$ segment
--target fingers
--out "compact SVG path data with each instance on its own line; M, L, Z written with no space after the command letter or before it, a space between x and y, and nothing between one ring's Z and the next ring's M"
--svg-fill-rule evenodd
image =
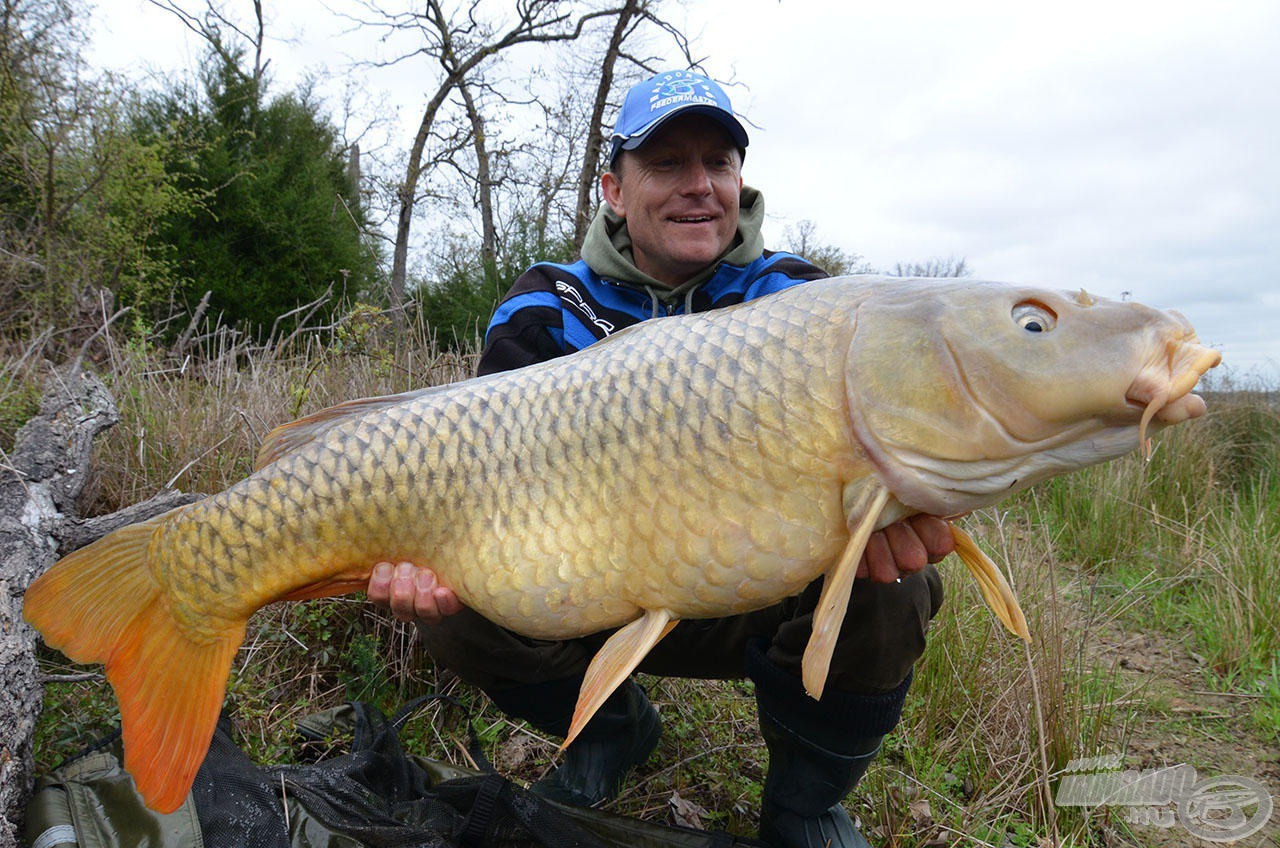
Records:
M919 571L927 564L939 562L955 549L949 522L933 516L918 515L904 521L893 524L870 536L857 577L870 577L874 582L889 583Z
M916 515L906 521L924 546L927 553L927 560L930 564L939 562L955 550L955 543L950 521L929 515Z
M434 623L449 615L459 612L462 608L462 602L451 589L440 585L434 571L406 562L395 564L381 562L373 568L367 592L369 600L376 605L389 608L395 618L401 621L418 620L428 624Z

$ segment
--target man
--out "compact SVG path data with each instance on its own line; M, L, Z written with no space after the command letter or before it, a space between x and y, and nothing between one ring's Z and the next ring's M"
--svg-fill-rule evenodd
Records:
M591 225L577 264L536 264L517 281L491 320L479 367L481 375L521 367L573 352L641 319L720 308L826 275L795 255L764 251L760 231L764 205L760 193L743 185L740 168L749 139L720 86L693 71L658 73L630 90L615 125L609 170L600 182L606 203ZM806 696L798 675L821 582L771 608L725 619L681 622L643 661L639 670L657 674L706 678L750 678L755 682L762 732L771 755L762 799L761 838L775 846L859 846L867 844L840 805L898 720L927 626L942 601L941 581L932 565L952 550L950 531L944 521L922 516L873 535L855 587L822 701ZM492 624L467 608L426 569L384 563L375 568L368 595L403 619L420 621L420 635L433 658L484 690L501 709L549 733L564 736L587 664L608 633L558 643L526 639ZM593 805L615 794L628 771L649 757L662 731L657 712L635 681L627 681L603 706L567 751L562 764L534 790L570 803Z

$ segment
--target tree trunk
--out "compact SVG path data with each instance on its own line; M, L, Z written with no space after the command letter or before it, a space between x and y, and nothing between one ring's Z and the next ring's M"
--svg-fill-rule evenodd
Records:
M117 408L109 392L97 378L74 369L54 374L47 382L39 413L20 430L7 463L0 467L0 677L5 683L0 689L0 848L15 847L33 781L33 734L42 703L43 689L36 661L36 633L23 620L20 608L27 588L59 555L94 540L117 526L148 518L169 508L194 500L194 496L171 492L111 516L80 522L76 504L88 474L94 436L118 422Z
M574 246L580 251L592 217L595 195L595 184L600 175L600 166L604 140L603 121L613 83L615 66L626 38L629 26L640 10L642 0L626 0L617 14L617 20L601 65L601 74L588 126L589 133L577 185L578 190L574 226Z
M428 104L411 148L405 178L398 189L398 212L389 295L394 317L398 322L403 321L403 309L406 291L408 249L418 182L422 172L422 157L437 113L456 81L453 77L448 77Z
M497 283L497 242L495 216L493 202L491 167L483 117L477 107L469 87L465 81L461 81L458 86L472 127L472 142L477 160L476 177L478 188L479 209L482 226L481 258L486 282L491 290Z

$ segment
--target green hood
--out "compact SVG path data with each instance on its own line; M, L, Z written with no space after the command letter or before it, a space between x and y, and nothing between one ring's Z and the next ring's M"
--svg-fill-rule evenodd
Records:
M710 279L721 263L744 266L759 258L764 250L761 229L764 216L764 200L760 191L745 185L741 190L738 232L728 250L707 268L680 286L674 289L635 268L631 241L625 220L614 213L606 203L602 203L588 230L582 249L582 257L591 269L604 279L624 283L647 290L664 303L677 303L683 300L688 292Z

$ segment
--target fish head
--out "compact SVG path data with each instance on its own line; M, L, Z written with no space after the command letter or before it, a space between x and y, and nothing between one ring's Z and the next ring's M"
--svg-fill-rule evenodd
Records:
M988 283L906 280L884 284L858 307L846 368L846 387L853 430L897 498L908 506L943 516L983 507L1049 476L1114 458L1146 445L1148 432L1205 414L1205 401L1191 391L1202 375L1221 361L1219 353L1199 343L1191 325L1180 313L1069 292Z

